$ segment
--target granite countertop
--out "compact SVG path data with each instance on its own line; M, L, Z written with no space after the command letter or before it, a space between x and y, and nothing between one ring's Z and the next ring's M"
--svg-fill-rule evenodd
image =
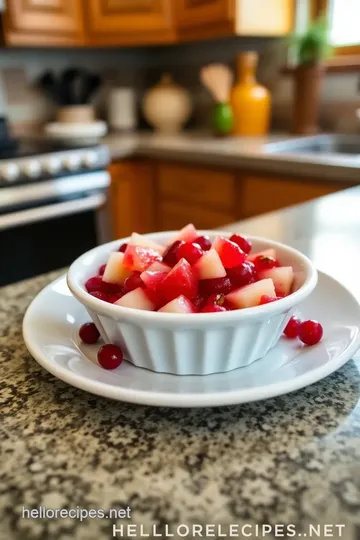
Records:
M21 519L22 508L80 508L88 509L131 508L130 524L144 525L145 533L154 522L160 526L180 524L217 524L229 528L229 524L295 524L302 535L309 524L345 524L341 536L335 532L333 539L359 540L360 530L360 356L356 357L331 376L301 391L262 402L239 406L203 409L176 409L135 406L94 396L66 385L42 369L28 353L22 340L21 325L25 310L35 295L61 271L3 288L0 295L0 317L1 425L0 539L13 540L107 540L113 537L112 526L114 519ZM355 269L360 267L360 188L354 188L316 201L235 224L230 229L264 235L289 243L310 255L317 265L343 282L360 298L359 277ZM264 538L255 532L251 538ZM222 538L217 534L208 537Z
M108 146L113 160L128 158L135 156L148 158L180 160L181 162L198 163L204 165L235 168L258 171L274 174L311 177L326 181L347 182L356 184L360 183L360 158L351 156L324 154L293 154L275 153L271 151L271 144L284 141L294 137L286 133L272 134L262 137L240 137L216 138L206 133L196 132L186 132L176 135L159 135L149 132L139 133L126 135L111 133L102 140Z

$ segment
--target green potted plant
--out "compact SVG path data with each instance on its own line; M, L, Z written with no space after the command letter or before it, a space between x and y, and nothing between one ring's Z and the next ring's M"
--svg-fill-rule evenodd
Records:
M297 66L294 72L294 104L293 127L295 133L308 135L318 132L318 121L321 89L324 70L324 61L328 56L330 52L328 25L327 18L322 16L310 24L304 33L292 36L292 41L297 59Z

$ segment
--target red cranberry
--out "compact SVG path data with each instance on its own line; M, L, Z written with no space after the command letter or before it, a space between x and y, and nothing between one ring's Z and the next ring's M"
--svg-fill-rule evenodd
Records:
M243 251L248 254L250 253L252 248L252 244L250 240L247 239L247 238L237 234L233 234L230 238L230 242L231 241L237 244L242 250Z
M107 295L106 301L109 303L114 303L118 300L123 296L123 293L121 292L117 292L119 293L114 293Z
M247 261L236 267L230 268L227 270L227 274L230 280L233 287L239 287L247 285L256 281L256 272L254 264L251 261Z
M207 251L211 249L212 243L209 237L204 235L205 236L200 236L195 239L194 242L195 243L199 245L203 251Z
M103 281L102 282L101 291L105 293L106 294L112 294L120 292L122 289L121 285L120 285L116 283L110 283Z
M292 316L284 330L284 335L289 338L292 339L297 338L298 336L301 323L300 319L294 316Z
M204 295L219 294L228 294L231 290L232 287L230 279L227 277L223 277L221 278L217 278L202 280L199 281L199 286L200 294Z
M205 305L207 300L205 296L200 294L199 293L193 301L194 306L199 310L200 309Z
M215 304L219 305L223 305L225 301L225 297L224 294L214 294L209 296L206 302L206 305L211 305Z
M101 291L94 291L90 293L92 296L100 300L104 301L108 301L108 295L105 293Z
M179 247L180 246L185 243L185 242L178 240L174 242L174 243L167 247L167 248L163 254L163 262L167 264L172 267L178 262L177 255L177 251Z
M99 364L105 369L110 370L116 369L122 362L123 358L123 354L121 350L118 346L111 344L104 344L99 350L97 356Z
M106 266L106 264L102 264L104 265L101 265L98 271L98 275L101 276L103 276Z
M123 245L122 243L118 249L118 251L123 253L125 252L128 245L127 243L123 243Z
M258 272L271 269L275 267L279 267L280 266L279 261L272 257L271 256L259 255L254 260L254 264L257 271Z
M178 261L182 258L184 258L192 265L203 255L203 251L199 245L195 243L185 242L178 247L176 254Z
M95 276L88 279L85 284L85 289L86 287L87 292L92 293L90 292L98 291L102 289L102 278L99 276Z
M314 320L308 320L300 324L298 335L299 339L305 344L310 346L318 343L321 339L323 335L323 329L320 323Z
M94 344L99 339L100 335L100 334L94 323L90 322L83 324L80 328L79 332L79 336L82 341L87 344Z
M223 312L227 311L228 310L224 307L217 304L207 304L201 311L201 313Z
M278 300L278 298L276 297L272 297L268 295L262 295L260 299L259 305L264 305L270 303L271 303Z
M145 284L144 283L140 277L141 272L137 271L135 271L125 280L124 285L124 292L129 292L136 289L137 288L142 287L140 288L145 288Z

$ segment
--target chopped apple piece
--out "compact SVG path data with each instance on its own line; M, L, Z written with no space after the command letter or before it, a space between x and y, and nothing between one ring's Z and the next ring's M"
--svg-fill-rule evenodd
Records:
M195 263L194 268L197 272L200 279L211 279L225 277L226 275L226 271L222 263L219 255L215 249L210 249L209 251L205 252L203 256Z
M197 276L193 269L186 259L182 258L171 270L162 281L158 289L165 301L169 302L181 295L183 295L191 299L195 298L198 292L198 281Z
M274 284L272 279L263 279L259 281L248 285L247 285L236 290L230 293L226 296L226 300L232 305L237 308L247 308L251 307L258 306L263 295L274 297L276 296L275 291Z
M102 278L105 282L109 283L122 285L127 277L130 275L131 271L125 267L124 262L124 254L120 252L111 252Z
M123 296L115 302L115 304L124 307L133 308L135 309L152 311L155 307L155 305L146 293L143 288L139 287L139 288L133 290Z
M233 242L228 239L221 236L217 236L212 244L212 248L218 253L222 263L225 268L232 268L238 266L244 262L246 258L246 255L237 244Z
M129 244L128 245L124 254L124 266L132 271L136 270L142 272L148 268L153 262L157 261L161 261L161 257L158 251L156 251L150 248L146 248Z
M169 243L169 245L174 243L174 242L178 240L188 242L192 242L199 236L193 224L188 224L177 233L174 238L173 237Z
M180 295L175 299L168 303L160 309L158 310L159 312L176 313L182 313L187 314L196 312L196 308L189 299L182 295Z
M146 237L135 232L131 234L131 237L129 243L130 244L146 248L149 248L159 252L162 255L165 250L165 246L164 246L153 241Z
M277 295L282 296L286 296L290 294L294 277L294 272L292 266L286 266L282 267L278 267L263 271L259 272L259 278L262 279L271 278L273 281L275 289Z
M150 265L147 269L147 271L162 272L169 273L171 269L171 267L164 263L162 262L156 261Z

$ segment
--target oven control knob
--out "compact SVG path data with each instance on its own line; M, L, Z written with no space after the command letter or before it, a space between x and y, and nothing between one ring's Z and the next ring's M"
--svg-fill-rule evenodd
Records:
M83 159L83 165L88 168L92 168L95 167L98 161L98 157L96 152L90 152L86 153Z
M51 158L50 158L44 162L44 168L48 174L57 174L61 169L62 165L60 159L53 157Z
M5 180L9 182L15 181L20 175L20 170L18 166L14 163L9 163L2 167L1 168L1 177Z
M64 162L65 167L70 171L75 171L81 167L81 160L79 156L74 155L65 159Z
M39 162L34 160L32 161L26 162L22 168L23 172L27 177L32 178L36 178L40 176L41 174L41 166Z

